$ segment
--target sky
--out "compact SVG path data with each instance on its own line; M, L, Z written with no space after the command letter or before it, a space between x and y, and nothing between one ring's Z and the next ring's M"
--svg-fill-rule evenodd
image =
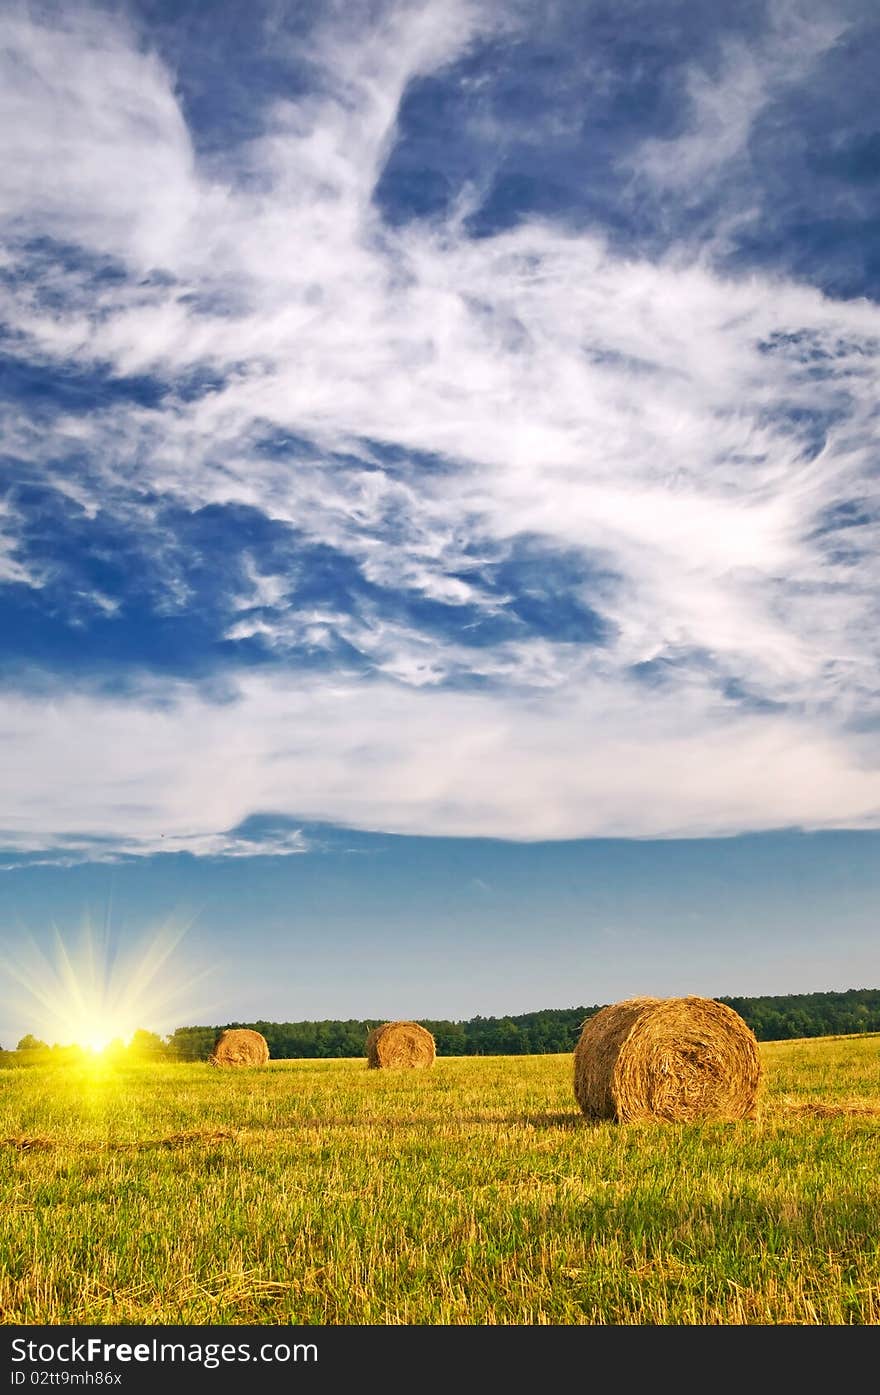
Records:
M0 844L0 1039L28 1028L37 1009L23 986L55 972L62 995L87 960L110 995L149 961L152 989L133 1009L162 1031L184 1021L491 1014L610 1001L637 993L779 994L880 984L880 658L876 384L880 344L880 136L875 99L880 23L873 0L663 0L370 0L13 4L0 13Z

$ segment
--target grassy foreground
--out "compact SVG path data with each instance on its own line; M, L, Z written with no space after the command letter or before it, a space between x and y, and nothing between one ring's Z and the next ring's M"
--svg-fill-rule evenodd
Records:
M766 1090L759 1120L731 1125L590 1126L575 1109L569 1056L440 1059L428 1073L367 1072L363 1061L279 1061L257 1071L220 1072L203 1065L41 1067L0 1072L0 1318L4 1323L615 1324L875 1324L880 1322L880 1036L765 1044Z

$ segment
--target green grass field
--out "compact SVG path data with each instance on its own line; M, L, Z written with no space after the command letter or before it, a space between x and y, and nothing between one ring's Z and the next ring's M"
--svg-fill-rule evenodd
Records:
M223 1073L204 1065L48 1066L0 1072L0 1311L3 1323L610 1324L875 1324L880 1322L880 1036L765 1044L766 1084L760 1117L755 1122L693 1126L588 1124L575 1109L569 1056L440 1059L429 1073L368 1072L363 1061L279 1061L262 1070Z

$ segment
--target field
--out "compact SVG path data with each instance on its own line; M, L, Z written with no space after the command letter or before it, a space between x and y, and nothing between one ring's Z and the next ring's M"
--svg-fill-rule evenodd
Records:
M574 1106L569 1056L440 1059L430 1073L369 1072L362 1061L279 1061L262 1070L223 1073L203 1065L71 1065L0 1071L0 1317L4 1323L609 1324L875 1324L880 1322L880 1036L765 1044L766 1088L756 1122L694 1126L587 1124Z

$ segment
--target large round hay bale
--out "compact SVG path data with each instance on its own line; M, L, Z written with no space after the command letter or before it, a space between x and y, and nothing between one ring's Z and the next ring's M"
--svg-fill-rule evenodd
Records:
M762 1069L755 1036L740 1016L729 1007L711 999L691 996L663 999L644 997L623 1001L604 1008L584 1024L574 1055L574 1091L582 1112L589 1118L632 1122L650 1120L681 1122L702 1119L733 1120L755 1116Z
M209 1063L214 1066L230 1067L263 1066L269 1059L269 1049L266 1040L260 1033L250 1029L226 1029L220 1033L215 1043Z
M433 1065L436 1054L435 1042L431 1033L417 1023L405 1021L398 1021L384 1024L372 1030L367 1037L365 1047L369 1068L376 1069L424 1068Z

